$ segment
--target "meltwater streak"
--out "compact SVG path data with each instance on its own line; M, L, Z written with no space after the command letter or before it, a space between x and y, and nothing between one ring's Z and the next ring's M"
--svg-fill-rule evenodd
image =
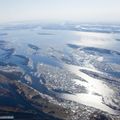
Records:
M85 82L86 81L81 81L76 79L72 80L78 85L80 85L86 87L88 91L88 93L84 93L70 94L60 94L60 97L65 99L68 100L74 101L79 103L82 104L96 108L109 113L112 114L119 115L120 113L119 111L113 109L106 105L107 104L113 105L113 106L117 107L117 104L113 103L114 95L114 91L103 82L102 80L96 79L80 71L80 67L78 66L65 64L65 66L64 67L71 72L84 79L85 80L87 81ZM109 103L105 103L106 100ZM99 95L92 94L95 93Z

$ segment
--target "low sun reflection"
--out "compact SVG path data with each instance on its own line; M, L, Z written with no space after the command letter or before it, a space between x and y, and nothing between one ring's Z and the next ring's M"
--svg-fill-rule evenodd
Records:
M85 87L86 91L87 89L87 94L86 92L82 93L78 93L73 95L67 94L62 94L62 97L66 99L72 100L77 102L80 103L90 106L100 109L104 111L111 112L109 113L117 112L107 106L107 105L103 103L106 102L102 100L107 100L107 103L114 104L112 100L114 95L114 91L106 85L103 81L90 76L80 71L80 67L79 66L71 65L66 64L65 67L66 68L71 72L75 74L81 78L85 80L86 81L82 81L79 79L73 79L74 84L79 85Z

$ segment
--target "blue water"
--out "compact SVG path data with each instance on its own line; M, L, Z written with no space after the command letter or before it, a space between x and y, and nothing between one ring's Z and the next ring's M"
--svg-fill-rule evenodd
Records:
M23 75L19 78L23 82L29 85L40 92L52 96L57 95L63 99L70 100L83 104L108 112L112 114L118 114L120 109L120 105L118 104L120 101L120 92L119 94L120 88L120 37L119 30L120 32L119 26L89 26L91 25L79 26L73 25L73 27L65 26L63 28L58 25L57 27L34 25L31 27L24 27L24 25L13 25L15 26L9 25L11 26L5 26L0 28L0 71L11 71L13 66L15 67L14 71L21 70ZM70 81L67 79L64 80L65 76L62 80L66 83L71 84L75 89L75 91L71 90L74 94L69 96L68 86L62 85L60 75L67 76L67 72L60 72L59 70L67 71L77 76L81 79L74 80L74 76L70 77ZM95 98L94 105L91 100L84 101L87 97ZM81 88L76 88L82 86L87 90L84 92L79 92ZM53 89L55 84L56 81L56 86L60 81L60 84L56 90ZM32 79L28 82L25 77L27 75ZM44 70L44 81L41 75L43 73ZM87 82L80 82L82 78ZM66 91L66 94L61 94L63 93L59 91ZM46 83L50 83L51 87L47 86ZM40 82L41 78L44 82L42 83ZM52 73L56 74L53 77ZM44 67L45 64L48 67ZM84 99L80 99L81 96ZM39 68L38 66L43 66ZM50 69L48 72L48 68Z

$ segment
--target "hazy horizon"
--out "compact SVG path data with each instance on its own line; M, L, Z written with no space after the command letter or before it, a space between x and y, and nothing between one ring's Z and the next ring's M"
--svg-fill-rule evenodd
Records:
M35 21L33 20L40 21L45 21L53 22L66 21L79 22L83 22L88 23L86 22L99 23L119 23L120 19L120 9L119 4L120 6L120 2L119 0L113 1L115 0L100 0L102 1L94 0L51 0L19 0L21 1L15 0L0 0L0 23L23 21Z

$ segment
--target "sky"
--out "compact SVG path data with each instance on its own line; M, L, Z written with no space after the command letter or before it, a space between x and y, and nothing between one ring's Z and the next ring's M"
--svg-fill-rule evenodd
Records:
M83 22L102 22L115 23L120 22L120 0L0 0L0 23L8 22L33 20L48 21L56 21L54 22L60 21L64 21Z

